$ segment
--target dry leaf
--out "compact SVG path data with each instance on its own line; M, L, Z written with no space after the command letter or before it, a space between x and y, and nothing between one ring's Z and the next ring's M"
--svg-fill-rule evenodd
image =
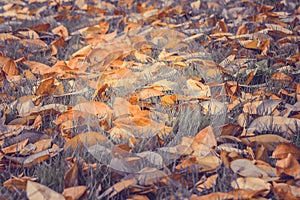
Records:
M109 188L98 197L101 199L109 195L109 198L112 198L113 197L125 189L128 189L128 187L138 182L137 181L136 179L127 179L129 180L124 180L119 182L115 184Z
M252 143L256 144L255 143L263 145L268 151L273 151L277 146L278 145L282 143L290 143L290 141L278 135L270 134L263 134L265 135L260 135L252 137L245 137L241 139L243 143L249 145Z
M65 200L64 196L56 192L45 186L35 182L29 181L27 181L26 191L27 197L29 200L33 200L50 199L61 200Z
M255 177L259 178L263 177L267 177L268 175L263 171L259 168L254 165L250 160L246 159L236 159L230 163L230 167L234 173L236 173L244 177Z
M64 149L72 148L74 150L77 148L89 147L94 145L98 143L103 144L111 144L109 140L106 137L106 136L100 133L96 132L85 132L87 133L82 133L74 137L65 144Z
M110 118L112 114L112 111L110 107L104 103L103 102L91 101L89 102L84 102L76 105L71 109L74 110L75 110L89 113L95 115L99 118Z
M69 171L66 171L64 178L64 188L75 187L73 186L78 186L78 166L76 162L74 162L71 167L71 168L67 170Z
M297 132L297 127L300 127L300 120L292 118L283 117L279 116L263 116L257 118L253 121L252 122L248 128L247 131L249 133L256 131L261 133L262 132L266 131L271 132L280 132L284 134L291 135Z
M273 152L272 157L272 158L281 159L287 158L288 154L291 154L295 159L300 160L300 151L298 147L293 144L289 143L282 143L284 144L279 144Z
M195 137L191 145L192 149L195 151L194 154L199 155L208 155L210 152L211 148L212 148L217 145L217 144L212 127L210 126L208 126L200 131Z
M277 161L276 164L277 175L286 174L294 177L295 179L299 179L300 175L300 165L297 160L293 157L291 153L289 153L287 157L283 159Z
M233 188L238 189L255 190L260 191L264 191L264 196L268 194L271 188L271 185L267 182L260 178L254 177L248 177L244 178L240 177L233 181L232 182L231 184Z
M73 187L65 188L62 194L66 199L70 199L71 198L73 200L77 200L81 198L84 194L86 192L87 188L86 186L77 186Z

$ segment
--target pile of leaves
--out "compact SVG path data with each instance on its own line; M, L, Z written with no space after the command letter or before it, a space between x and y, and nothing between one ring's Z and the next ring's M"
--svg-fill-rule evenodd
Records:
M0 25L0 171L0 199L100 199L104 198L127 199L246 199L255 198L300 199L300 193L300 51L300 7L297 1L270 1L263 4L259 1L195 1L175 0L171 1L153 0L144 1L124 0L120 1L76 0L17 0L13 1L1 0Z

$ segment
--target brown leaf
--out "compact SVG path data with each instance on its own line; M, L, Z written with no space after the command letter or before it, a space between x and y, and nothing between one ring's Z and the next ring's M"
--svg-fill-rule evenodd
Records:
M114 102L113 107L114 115L116 118L121 117L133 116L140 113L141 111L140 107L137 105L133 105L129 103L126 99L118 97L116 97Z
M206 195L201 196L197 196L193 194L191 197L191 200L200 200L213 199L219 200L238 199L251 199L256 197L260 197L258 196L265 191L262 190L258 191L254 190L242 189L236 189L236 190L225 193L221 192L217 192Z
M230 169L231 168L233 172L245 177L267 177L268 175L263 171L259 168L254 165L250 160L246 159L237 159L233 161L232 161L230 165Z
M32 73L36 74L40 74L42 75L46 73L49 73L47 72L51 69L50 66L46 65L45 64L33 61L25 61L24 64L28 65L30 68L32 72Z
M218 23L219 28L220 26L221 31L227 33L228 31L228 29L226 23L225 24L224 20L219 20Z
M35 26L30 27L30 29L36 31L45 32L50 28L50 24L48 23L44 23L46 24L39 24Z
M264 194L264 196L268 194L271 188L271 185L267 182L260 178L254 177L248 177L244 178L240 177L233 181L232 182L231 184L233 188L238 189L254 190L257 191L264 191L263 196Z
M64 149L72 148L74 150L77 148L91 147L97 143L104 144L110 144L109 140L106 137L106 136L100 133L96 132L84 132L86 133L82 133L74 137L65 144Z
M26 167L27 166L31 166L33 165L44 161L51 157L51 156L56 155L64 149L60 148L50 148L50 149L39 152L29 156L25 158L23 162L20 164L22 164Z
M163 96L164 94L163 92L155 89L145 88L147 89L142 89L144 90L140 91L139 96L140 100L143 100L153 97Z
M55 84L54 86L55 79L51 77L51 78L46 79L41 82L38 87L35 93L37 95L48 95L53 94L57 86Z
M287 158L288 154L291 154L295 159L300 160L300 152L299 148L295 145L290 143L282 143L284 144L279 144L274 151L272 155L272 158L281 159Z
M168 175L164 172L155 168L144 168L138 172L138 174L137 181L138 181L140 185L148 186L158 182L163 178L167 176Z
M292 176L296 179L299 179L300 177L300 165L297 160L293 157L291 153L289 153L287 157L283 159L277 161L276 164L277 175L286 174Z
M284 183L274 183L273 189L272 191L282 199L289 200L298 200L299 198L299 192L298 194L294 194L292 191L292 186L288 184Z
M18 152L24 148L27 144L29 140L28 138L26 139L25 140L14 144L10 146L8 146L4 148L2 148L2 151L6 154L8 154Z
M190 168L191 170L195 169L199 171L200 172L205 172L212 171L216 170L219 165L221 164L221 160L215 156L191 156L188 158L183 160L181 164L177 165L176 168L178 170L187 169L185 168Z
M87 189L87 186L74 186L76 187L65 188L62 194L66 199L78 200L79 199L83 196Z
M207 178L204 175L195 185L195 186L199 192L203 192L210 189L216 185L217 183L218 174L213 174L215 175L212 175Z
M214 148L212 147L217 146L217 144L213 130L211 126L208 126L200 131L194 138L194 139L191 145L192 148L195 152L195 154L200 155L206 155L210 153L211 148Z
M33 200L50 199L61 200L65 200L64 196L56 192L45 186L35 182L29 181L27 181L26 192L27 197L29 200Z
M268 151L273 151L277 146L278 145L282 143L290 143L290 141L278 135L270 134L266 134L264 135L260 135L252 137L245 137L241 139L243 143L249 145L252 143L256 144L255 143L263 145Z
M36 181L36 178L32 178L24 176L25 177L14 177L14 176L8 180L6 180L3 184L3 186L7 188L12 192L14 191L17 192L17 190L21 190L25 191L26 189L27 182L28 180L32 181Z
M114 145L112 149L112 153L113 157L119 158L123 158L129 156L131 153L131 148L128 146L124 144L117 144L119 145Z
M99 118L110 118L112 114L112 111L110 107L104 103L103 102L91 101L90 102L86 102L80 103L76 105L72 108L72 110L76 110L89 113L95 115Z
M246 40L244 41L239 41L240 44L244 47L248 49L260 49L259 44L260 43L256 40Z
M113 197L125 189L129 189L127 188L132 185L137 183L137 180L135 179L130 179L126 180L123 180L115 184L109 188L99 196L99 199L101 199L109 195L109 198L112 198Z
M75 161L72 165L72 167L66 171L65 175L64 176L64 188L75 187L73 186L78 186L78 166L76 162Z
M16 64L11 58L4 56L0 56L0 66L2 69L7 75L8 76L14 76L19 75L19 71Z
M53 34L56 34L61 36L65 38L65 39L69 37L68 31L66 27L62 25L61 25L59 26L58 26L54 28L51 30Z
M281 72L277 72L273 74L272 74L271 78L276 81L285 82L290 83L293 79L293 78L285 73Z
M46 134L45 133L32 130L23 130L21 134L17 136L13 137L9 137L5 138L5 143L4 147L6 147L8 145L12 145L18 143L26 139L30 140L27 142L32 143L34 143L41 139L49 139L50 137Z
M248 128L247 131L249 133L256 131L260 133L263 132L280 132L286 135L291 135L297 132L297 127L300 127L300 120L294 118L290 118L278 116L263 116L257 118L253 121L252 122Z

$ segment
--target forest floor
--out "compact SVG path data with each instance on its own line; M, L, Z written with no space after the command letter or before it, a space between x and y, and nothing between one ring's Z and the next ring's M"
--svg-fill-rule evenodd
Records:
M155 0L142 1L126 0L119 1L77 0L0 0L0 185L0 199L135 199L139 200L152 199L300 199L300 189L300 7L298 1L228 0L219 1Z

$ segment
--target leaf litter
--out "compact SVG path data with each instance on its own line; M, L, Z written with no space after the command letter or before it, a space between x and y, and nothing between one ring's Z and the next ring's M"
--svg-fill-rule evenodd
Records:
M222 3L215 1L87 1L83 0L69 1L22 0L13 2L0 1L2 8L0 15L0 97L0 142L1 198L56 199L97 199L107 198L150 199L157 197L168 199L179 198L202 199L229 199L272 198L299 199L299 128L300 124L299 41L299 21L300 7L296 1L273 1L264 4L259 1L227 1ZM36 170L45 164L52 167L51 176L65 184L48 183L40 174L31 177L26 170ZM59 177L55 172L55 160L62 162L64 176ZM86 150L88 155L81 155Z

